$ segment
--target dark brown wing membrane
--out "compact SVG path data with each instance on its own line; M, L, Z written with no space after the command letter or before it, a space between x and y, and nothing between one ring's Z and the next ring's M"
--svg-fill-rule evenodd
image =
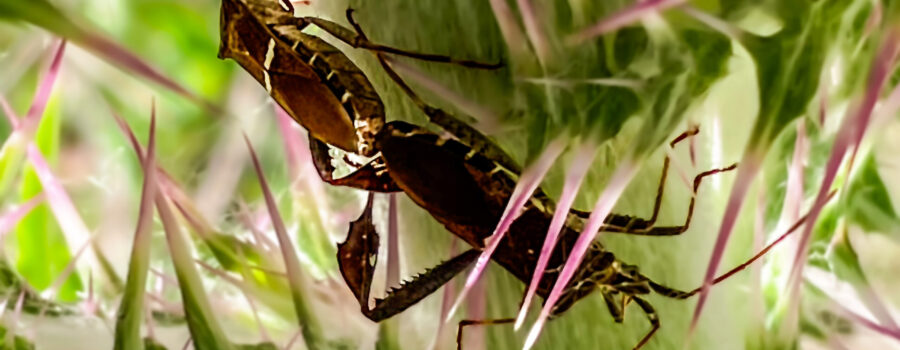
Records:
M295 43L288 43L273 34L270 27L284 21L290 21L293 17L278 6L277 1L267 1L223 0L221 19L221 40L219 58L230 58L236 61L262 85L267 89L270 94L295 120L306 128L311 134L327 143L351 152L357 152L357 141L356 132L349 114L338 99L309 65L291 47Z

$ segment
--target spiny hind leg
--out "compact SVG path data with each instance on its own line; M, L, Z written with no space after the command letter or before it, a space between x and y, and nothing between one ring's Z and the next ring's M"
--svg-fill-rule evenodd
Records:
M340 271L347 285L357 299L362 313L368 318L376 322L389 318L405 310L423 299L437 290L451 279L474 263L480 254L477 250L471 249L439 265L391 290L383 299L376 299L374 308L369 306L369 297L378 255L379 236L373 223L372 212L372 202L374 194L370 193L363 214L356 220L351 223L346 240L338 245L337 257Z
M485 69L497 69L503 65L499 63L489 63L470 60L457 59L446 55L430 54L401 49L374 43L369 40L353 17L353 9L347 9L347 18L355 30L351 30L337 23L319 18L313 17L304 17L303 20L314 24L338 39L355 48L360 48L369 50L379 53L387 53L427 61L454 64L470 68Z

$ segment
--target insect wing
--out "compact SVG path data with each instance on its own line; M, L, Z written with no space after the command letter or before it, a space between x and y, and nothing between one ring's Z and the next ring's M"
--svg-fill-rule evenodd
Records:
M231 58L237 60L243 67L246 63L253 67L244 67L255 76L257 72L262 77L261 71L265 63L271 40L278 41L267 28L267 26L277 24L282 17L291 15L280 12L278 8L271 8L267 6L265 0L253 0L249 2L244 0L223 0L221 9L220 26L220 39L219 58ZM315 73L309 66L301 65L292 69L295 76L311 79L317 78Z
M355 130L349 115L338 99L307 64L292 50L291 46L273 34L268 25L291 19L291 15L285 12L272 0L270 5L260 0L248 2L237 0L223 0L221 17L221 40L219 58L231 58L237 62L261 84L278 104L296 121L306 128L313 136L339 148L352 152L356 151L356 140ZM296 44L303 38L296 38Z

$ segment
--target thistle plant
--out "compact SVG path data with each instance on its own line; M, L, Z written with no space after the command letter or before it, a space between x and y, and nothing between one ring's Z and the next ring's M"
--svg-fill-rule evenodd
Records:
M338 269L336 249L364 208L369 193L325 184L314 167L306 132L233 62L218 60L220 1L171 1L85 2L0 0L0 141L0 236L4 245L0 259L0 341L9 349L371 349L451 349L459 342L463 349L631 349L651 327L637 305L627 304L623 323L615 323L600 292L587 297L556 318L548 318L566 283L560 281L547 300L534 296L538 280L521 281L490 261L491 254L538 188L556 201L542 256L550 252L571 208L589 212L559 280L572 278L587 247L597 242L659 283L698 294L682 301L649 294L662 326L642 349L807 349L900 348L896 292L897 234L895 144L900 93L896 76L900 34L896 3L876 0L798 1L503 1L410 2L401 0L291 3L295 16L315 16L349 26L343 12L350 7L372 42L411 50L502 63L500 69L482 70L387 55L386 61L422 100L443 108L490 137L523 168L505 210L474 267L410 309L378 324L366 320ZM468 248L401 192L373 195L372 222L382 239L372 293L376 297L414 275ZM304 30L333 44L361 68L384 102L388 120L402 120L440 132L388 75L371 51L353 48L313 25ZM664 158L670 169L656 225L679 224L694 198L696 211L685 234L668 237L644 237L599 231L609 213L650 217ZM470 327L457 339L459 320L513 318L513 323ZM699 187L690 181L699 173L735 164L737 169L712 176ZM688 129L698 133L672 147L669 141ZM338 174L350 173L353 161L339 163Z

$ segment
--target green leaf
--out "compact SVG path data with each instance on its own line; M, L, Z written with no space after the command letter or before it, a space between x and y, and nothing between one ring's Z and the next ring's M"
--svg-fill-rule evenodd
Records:
M202 281L195 265L188 243L184 240L179 226L166 199L160 194L156 194L156 207L165 229L169 251L173 261L187 321L194 346L197 350L226 350L233 349L234 345L228 340L217 319L205 292Z
M859 225L865 230L871 232L895 232L900 222L884 182L878 172L878 166L874 156L870 154L865 160L858 172L851 181L847 190L848 195L847 202L847 217L850 222Z
M79 27L54 6L46 0L31 0L27 1L13 0L0 0L0 19L29 22L33 24L41 27L60 36L70 38L79 38L84 34Z
M20 276L16 274L5 260L0 259L0 295L12 296L16 296L24 293L23 312L27 314L37 315L41 313L46 316L52 316L71 315L76 314L74 310L65 306L52 302L44 300L40 295L27 286ZM8 304L7 307L13 306Z
M17 22L22 21L31 23L87 49L97 56L121 67L131 73L157 83L170 90L186 98L202 105L211 111L219 112L216 106L183 87L177 82L160 73L141 58L118 44L91 30L87 27L83 27L50 3L45 0L22 1L16 0L0 0L0 20L5 20Z
M240 350L277 350L279 349L276 345L272 343L266 342L267 343L253 344L239 345L238 348Z
M645 29L641 27L629 27L621 30L615 33L613 53L614 59L607 62L610 64L615 64L615 67L610 67L613 72L619 69L625 69L641 54L645 52L649 44L648 35Z
M830 47L842 41L834 39L837 32L841 27L844 11L849 5L849 1L812 2L808 7L802 7L807 3L795 2L778 2L772 6L783 22L783 28L774 35L766 37L747 35L742 41L756 63L758 85L760 92L760 107L759 116L753 130L748 149L767 150L780 132L795 119L805 113L808 105L818 89L820 76ZM857 42L859 37L849 35L842 38L850 42Z
M724 76L727 72L727 66L728 60L732 55L731 41L726 37L718 33L706 31L688 29L681 32L680 35L682 40L686 45L693 59L693 75L688 88L687 93L689 97L694 97L699 96L708 90L713 83Z
M13 132L4 142L0 150L0 198L4 197L14 185L14 180L23 172L24 166L26 140L20 132Z
M840 238L834 240L826 257L829 263L832 268L832 272L839 278L850 283L855 286L866 285L868 284L865 274L862 269L857 255L844 231L839 231Z
M375 350L387 350L402 349L398 341L398 333L399 321L392 319L388 319L381 323L378 328L378 338L375 345Z
M145 350L168 350L163 345L157 342L153 339L148 337L144 337L146 338L143 338L143 346Z
M141 193L139 209L128 268L128 274L119 308L117 312L117 320L115 328L114 350L140 349L143 344L140 337L141 322L144 318L146 285L151 253L153 213L154 201L157 191L155 153L155 108L152 122L154 126L151 127L149 144L141 163L144 170L144 181Z
M832 269L827 257L829 246L834 235L840 229L839 224L842 218L843 207L840 202L824 207L821 213L812 234L810 243L809 260L807 264L829 271Z

